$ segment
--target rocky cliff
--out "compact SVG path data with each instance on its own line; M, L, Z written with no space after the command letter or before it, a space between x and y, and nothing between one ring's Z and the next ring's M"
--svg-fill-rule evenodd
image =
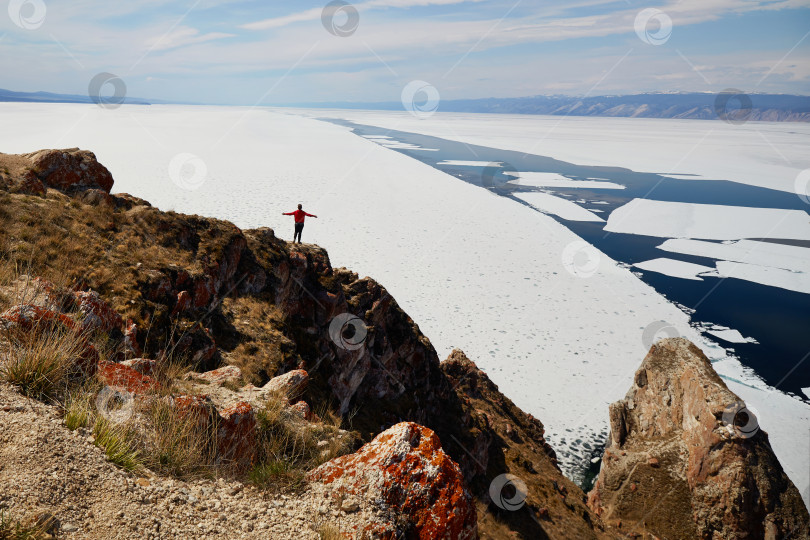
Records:
M808 514L799 492L787 477L770 446L767 434L741 400L731 392L713 370L709 361L697 347L683 338L662 340L653 346L635 375L634 384L624 399L610 405L611 440L605 452L599 477L588 499L589 505L605 522L627 533L649 534L659 538L684 539L757 538L761 539L808 538Z
M589 505L583 492L560 473L540 421L520 410L459 350L442 363L429 341L381 284L343 268L332 268L327 252L317 246L288 244L266 228L244 231L225 221L160 211L137 197L110 194L113 180L90 152L73 149L43 151L18 156L0 155L0 254L0 280L24 272L39 278L19 295L10 284L0 288L1 323L7 335L24 335L41 324L80 337L75 366L86 376L147 401L158 394L175 410L195 416L202 430L213 435L212 461L236 464L238 481L247 481L243 471L268 463L257 463L282 416L299 432L326 432L317 415L334 410L341 428L340 441L354 433L364 447L310 472L308 497L321 496L338 516L352 515L352 531L376 532L378 537L587 538L617 538L628 532L627 519L639 521L644 531L656 531L643 517L644 502L623 503L625 482L612 476L616 450L635 457L635 440L643 447L651 414L677 419L683 398L698 403L717 379L710 367L690 370L693 382L670 392L664 403L650 389L665 389L671 377L680 377L667 362L645 361L644 391L660 408L636 420L639 407L611 408L614 440ZM728 539L761 516L777 534L785 525L806 523L806 512L781 470L762 477L753 461L739 461L735 475L753 474L765 482L754 487L768 498L734 498L719 523L708 507L719 488L713 483L724 476L701 462L680 485L681 472L659 480L676 489L658 507L683 533ZM681 442L673 426L653 436L670 445L647 464L656 473L669 470L671 447L683 452L704 439ZM167 382L167 367L184 374L183 395ZM768 445L759 445L756 459L779 467ZM268 421L267 404L280 392L283 404ZM705 535L723 522L722 537ZM333 444L327 439L311 441L315 448ZM698 411L701 423L716 412ZM702 500L698 520L691 511ZM363 486L373 486L373 502ZM753 507L761 514L739 514ZM408 471L396 464L410 462Z
M357 432L362 442L370 442L387 429L406 420L429 429L460 472L484 539L514 534L529 538L610 537L584 503L584 493L560 473L552 450L544 440L542 424L513 405L460 351L444 364L418 327L379 283L342 268L332 268L327 252L317 246L287 244L267 228L243 231L224 221L161 211L130 195L111 195L89 152L52 150L19 156L0 155L0 171L6 162L9 171L0 194L0 248L14 264L24 261L29 274L40 277L36 321L65 317L81 320L80 298L92 294L108 302L111 323L97 330L104 336L104 361L98 370L100 380L127 386L136 394L150 388L150 366L172 360L200 373L229 365L239 369L244 382L259 390L278 376L298 370L306 371L308 383L300 398L308 411L333 410L342 418L343 428ZM227 403L216 404L216 422L236 426L250 414ZM502 481L508 475L527 485L526 496L514 492L514 481ZM180 401L207 418L203 403ZM217 392L209 388L205 393L215 400Z

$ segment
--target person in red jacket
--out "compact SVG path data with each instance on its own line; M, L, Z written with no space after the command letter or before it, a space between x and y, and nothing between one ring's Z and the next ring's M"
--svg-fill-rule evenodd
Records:
M306 212L302 210L302 204L298 204L298 209L295 211L287 213L283 213L283 215L290 215L294 216L295 226L294 241L293 239L294 244L297 237L299 243L301 243L301 236L304 225L305 217L310 217L317 218L317 216Z

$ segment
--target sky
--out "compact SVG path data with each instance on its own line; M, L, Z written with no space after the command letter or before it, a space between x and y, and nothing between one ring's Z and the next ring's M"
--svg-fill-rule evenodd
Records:
M108 73L124 82L127 96L210 104L271 105L332 101L357 102L397 102L412 81L423 81L444 99L528 96L546 94L591 96L659 91L718 92L732 87L747 92L810 94L810 0L673 0L662 2L587 0L556 2L532 0L359 0L355 3L318 1L164 0L113 1L107 0L2 0L8 9L0 11L0 88L19 91L45 91L88 95L89 82L100 73ZM102 85L102 94L112 94L114 84Z

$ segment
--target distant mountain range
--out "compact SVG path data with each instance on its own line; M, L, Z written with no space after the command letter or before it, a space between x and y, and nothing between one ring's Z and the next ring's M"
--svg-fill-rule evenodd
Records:
M45 92L18 92L4 89L0 89L0 102L31 102L54 103L95 103L88 95L78 95L60 94ZM125 98L123 102L127 104L148 105L158 102L151 100L147 100L140 98Z
M648 93L632 95L585 97L559 96L540 96L517 98L494 98L459 100L441 100L438 111L447 112L589 116L699 119L727 119L733 122L739 122L745 120L810 122L810 96L774 94L740 94L726 92L718 94L704 93ZM297 107L386 110L403 110L403 103L397 102L369 103L334 102L330 103L297 103Z
M551 95L516 98L492 98L440 101L438 110L445 112L550 115L698 119L724 119L736 122L747 120L772 121L810 122L810 96L779 94L749 94L724 92L719 94L705 93L648 93L628 95L585 97ZM72 95L43 92L18 92L0 89L0 102L94 103L87 95ZM403 111L402 102L308 102L284 105L290 107L383 110ZM127 97L123 103L143 105L172 103L195 104L188 102L174 102Z

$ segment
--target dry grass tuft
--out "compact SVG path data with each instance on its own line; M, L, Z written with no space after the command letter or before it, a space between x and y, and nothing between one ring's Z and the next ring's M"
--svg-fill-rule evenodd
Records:
M9 345L5 361L0 366L0 378L19 388L24 395L37 399L51 399L56 398L75 381L77 360L84 349L84 343L81 337L70 331L56 330L44 330L24 334L19 336L7 336Z
M63 407L65 419L66 427L72 431L81 428L89 427L92 423L93 419L94 404L93 400L94 392L86 386L69 393L65 399L65 403Z
M127 423L117 423L110 421L103 417L97 417L93 429L93 434L95 438L95 444L104 450L108 460L117 465L129 471L136 471L141 465L140 453L137 447L137 441L138 435L133 426Z
M186 411L179 409L168 400L157 399L146 406L145 415L148 423L149 437L144 449L144 462L150 469L183 478L210 477L216 472L216 426L210 426L210 419L201 418L192 411Z
M0 540L44 540L51 537L42 526L25 524L17 520L14 520L0 509Z
M343 540L344 538L340 531L339 527L333 524L329 523L325 523L320 526L317 531L321 540Z
M312 423L304 421L286 405L286 398L280 394L269 398L264 407L257 415L259 434L259 456L258 463L250 473L250 480L259 487L271 490L286 490L295 489L303 485L303 479L308 471L333 458L351 451L351 440L340 434L338 418L337 425L325 423Z

